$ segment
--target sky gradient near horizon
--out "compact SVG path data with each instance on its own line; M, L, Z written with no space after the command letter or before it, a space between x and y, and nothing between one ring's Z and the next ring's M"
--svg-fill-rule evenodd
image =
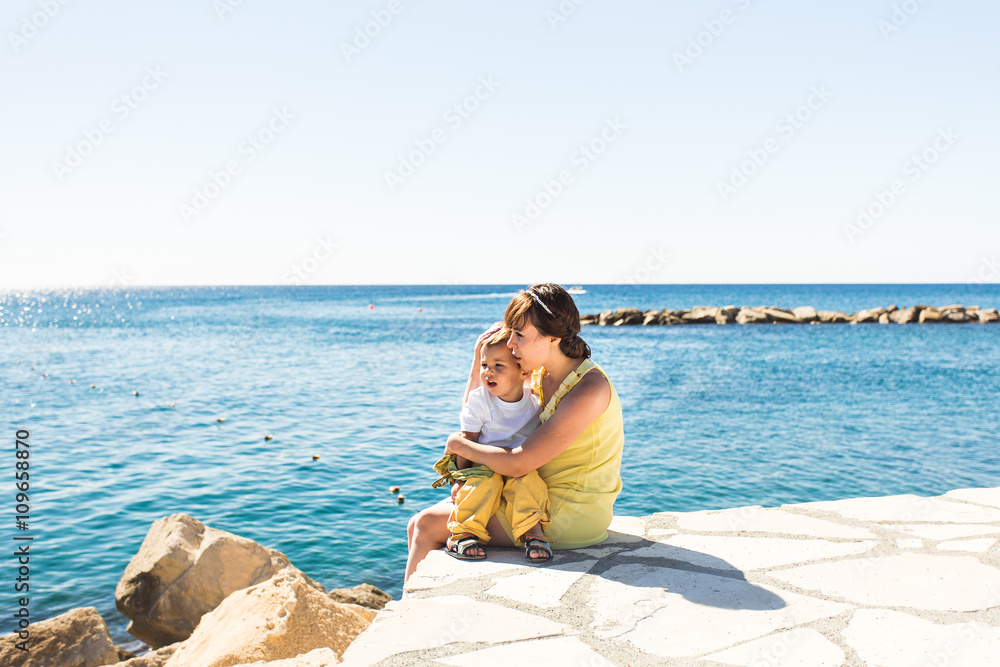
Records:
M247 284L618 283L1000 282L1000 206L996 194L1000 99L1000 6L980 0L805 3L788 0L463 2L376 1L330 5L313 1L205 0L153 4L119 1L11 0L0 10L3 146L0 168L0 287Z

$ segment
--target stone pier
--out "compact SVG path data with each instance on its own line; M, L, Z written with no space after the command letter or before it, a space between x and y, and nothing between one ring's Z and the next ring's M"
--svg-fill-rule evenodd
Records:
M592 548L558 552L550 565L528 565L521 551L491 548L486 562L460 562L439 551L431 553L408 583L403 600L390 603L343 655L346 665L559 665L837 666L844 665L981 667L1000 663L1000 488L956 490L935 498L906 495L787 505L779 508L744 507L731 509L615 518L609 540Z

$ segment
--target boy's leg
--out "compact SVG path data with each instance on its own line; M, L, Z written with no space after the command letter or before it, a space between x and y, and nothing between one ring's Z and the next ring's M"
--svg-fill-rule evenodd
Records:
M490 478L469 478L461 487L456 494L455 508L452 512L447 525L451 534L471 533L484 544L489 543L490 537L485 525L499 508L502 495L504 478L495 472Z
M535 470L519 478L507 477L503 487L503 497L506 502L506 517L516 540L521 542L525 534L538 524L543 531L549 524L550 520L548 490L546 485ZM536 534L538 530L531 533Z

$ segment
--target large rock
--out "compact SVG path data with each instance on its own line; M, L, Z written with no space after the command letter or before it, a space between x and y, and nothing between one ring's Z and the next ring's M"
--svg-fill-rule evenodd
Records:
M741 308L736 317L736 322L740 324L765 323L769 322L767 315L757 309L745 307Z
M642 324L643 320L643 313L639 309L631 308L624 308L615 310L610 323L612 326L631 325L635 325Z
M648 310L643 313L643 318L642 325L658 324L659 311L653 310Z
M932 307L926 307L921 310L918 319L918 323L935 322L940 322L942 318L942 314L939 309Z
M886 309L881 308L874 308L872 309L864 309L853 314L850 318L850 320L857 323L874 322L878 322L880 317Z
M719 308L715 307L708 307L698 306L693 308L681 317L687 323L694 323L701 324L716 323L716 319L719 313Z
M837 311L828 311L822 310L817 312L817 317L821 323L846 323L850 321L850 317L845 313Z
M897 309L889 314L889 319L893 322L900 324L916 322L919 316L919 310L915 307L907 308Z
M372 585L366 583L350 588L332 589L329 593L330 598L337 602L354 604L376 610L381 610L393 598L388 594Z
M717 324L729 324L735 322L739 309L732 305L728 305L719 309L715 320Z
M127 628L129 633L156 648L186 639L195 629L203 615L214 609L231 593L266 580L289 565L287 558L278 551L266 548L249 539L208 527L186 514L174 514L153 523L137 554L132 558L115 591L118 610L132 621Z
M23 651L16 647L16 643L22 640L16 632L0 637L0 665L7 667L94 667L117 664L119 657L105 624L94 606L73 609L53 618L31 624L27 627L29 651Z
M977 315L980 322L987 323L1000 321L1000 315L996 309L991 308L989 309L983 309L979 310Z
M785 309L774 307L768 307L762 309L763 314L765 314L771 322L782 324L800 324L804 322L796 316L793 312Z
M809 323L819 321L819 318L816 310L811 306L800 306L792 309L792 314L800 320Z
M169 659L180 647L182 643L178 642L155 650L138 657L127 660L117 663L113 667L164 667Z
M270 661L292 658L319 648L330 648L340 659L347 646L371 623L351 606L333 601L321 587L291 566L266 581L233 593L214 610L205 615L192 635L168 661L165 667L227 667L260 661Z

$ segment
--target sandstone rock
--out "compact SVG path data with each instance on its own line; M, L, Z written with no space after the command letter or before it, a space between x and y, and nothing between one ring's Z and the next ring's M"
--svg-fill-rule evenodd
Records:
M643 312L634 308L624 308L614 311L612 326L631 325L641 324L643 320Z
M105 623L94 607L83 607L70 610L58 616L31 624L26 628L30 638L27 652L17 648L16 643L21 640L16 632L0 637L0 665L15 667L95 667L103 665L112 665L118 662L118 655Z
M762 311L751 308L743 307L738 313L736 317L736 322L740 324L764 323L769 322L768 317Z
M996 309L992 309L978 310L978 317L979 321L985 323L992 322L996 322L1000 321L1000 313L998 313Z
M890 312L883 312L878 319L879 324L888 324L890 321Z
M670 309L663 309L658 316L658 324L663 325L672 325L681 324L684 322L674 313L678 312Z
M326 667L340 664L337 654L328 648L319 648L294 658L272 661L258 661L251 663L245 663L237 667Z
M791 312L791 311L775 307L767 307L761 311L767 316L770 321L781 324L800 324L804 322Z
M937 309L933 307L927 307L922 309L921 310L918 319L918 323L933 322L938 322L941 320L942 316L941 312Z
M268 579L281 569L290 566L287 558L279 552L262 546L251 540L206 526L196 519L184 514L175 514L154 522L136 555L132 558L116 588L115 596L118 609L132 621L127 628L130 633L155 648L183 640L190 636L203 615L215 608L231 593Z
M919 316L918 311L914 306L910 308L904 308L895 310L889 314L889 319L893 322L900 324L903 324L915 322Z
M849 319L854 322L858 323L871 322L878 322L880 316L885 310L881 308L875 308L873 309L865 309L853 314Z
M606 326L611 324L614 320L614 311L610 310L601 312L598 316L598 324L601 326Z
M817 317L821 323L846 323L850 321L849 315L838 311L817 311Z
M144 655L117 663L114 667L164 667L170 658L180 647L183 643L179 642L159 648Z
M730 305L719 309L716 319L716 324L727 324L735 322L739 309L734 306Z
M660 311L650 310L643 313L643 318L642 325L658 324L659 312Z
M810 306L799 306L791 310L792 314L800 320L804 322L813 322L819 320L816 310Z
M582 315L580 321L581 325L590 325L597 324L599 319L599 315L590 314L586 315Z
M942 314L942 322L966 322L970 319L963 308L962 310L953 310Z
M699 324L714 323L719 312L719 309L715 307L708 307L698 306L693 308L681 317L687 323L695 323Z
M330 648L340 659L347 646L371 623L349 606L333 601L324 590L293 567L288 567L266 581L232 593L214 610L205 615L192 635L168 661L165 667L226 667L259 661L268 661L292 658L319 648Z
M329 593L330 598L337 602L344 603L350 603L376 610L381 610L393 598L388 594L372 585L366 583L350 588L333 589Z

